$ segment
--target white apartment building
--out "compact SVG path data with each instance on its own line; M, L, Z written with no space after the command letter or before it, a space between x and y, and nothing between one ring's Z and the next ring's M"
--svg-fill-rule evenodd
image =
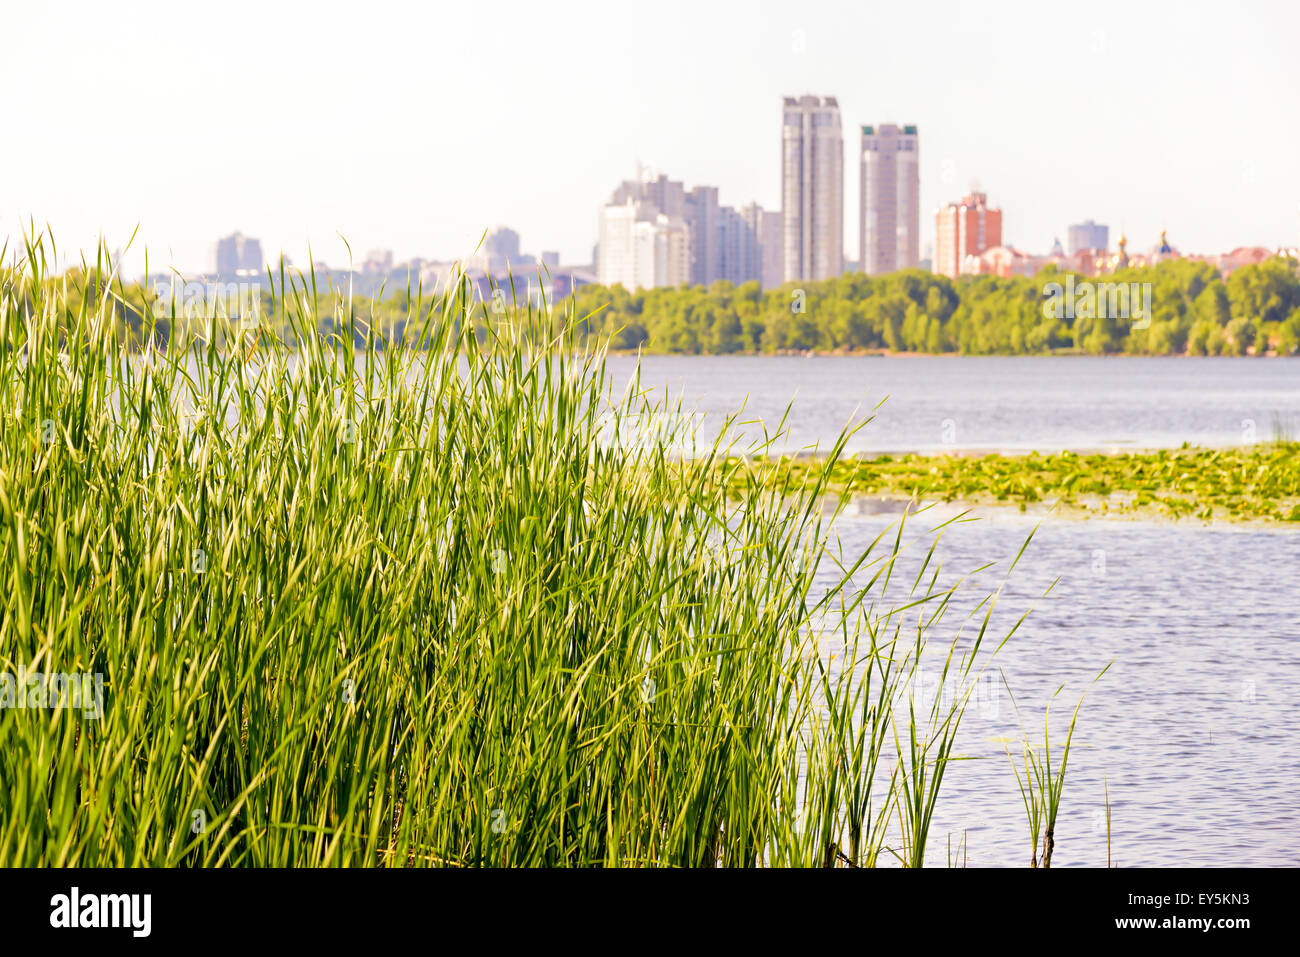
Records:
M719 204L717 187L699 186L687 191L682 183L661 175L652 179L623 181L602 209L597 254L597 281L603 285L620 283L629 289L688 284L706 287L722 279L737 285L759 280L766 288L780 285L781 222L779 213L768 213L752 202L739 211Z
M843 145L840 111L835 97L806 96L783 98L782 151L782 196L784 281L833 278L843 272L843 208L844 204Z
M650 203L629 196L623 203L609 203L601 209L597 282L607 286L619 284L630 290L679 285L691 282L691 232L684 219L679 216L669 216Z

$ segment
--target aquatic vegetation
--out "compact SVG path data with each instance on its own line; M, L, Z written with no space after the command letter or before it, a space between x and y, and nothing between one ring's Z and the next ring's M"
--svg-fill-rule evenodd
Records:
M1111 454L1060 453L1017 455L916 455L842 458L834 462L811 458L754 458L745 463L771 487L801 489L817 483L845 496L860 495L973 504L1006 504L1026 510L1031 506L1053 506L1060 514L1158 516L1176 519L1300 522L1300 443L1280 439L1274 442L1218 449L1187 447L1179 449Z
M1073 710L1059 764L1055 769L1052 760L1050 723L1051 707L1045 708L1043 723L1043 745L1041 751L1031 742L1028 732L1021 720L1023 776L1008 746L1007 753L1025 809L1031 844L1031 868L1050 868L1055 847L1055 834L1071 747L1080 710L1087 695L1087 690L1080 697ZM1106 790L1106 811L1108 866L1110 846L1110 811L1108 784ZM1007 690L1019 719L1019 707L1008 684ZM1092 682L1099 681L1109 668L1109 663ZM1058 696L1064 688L1057 688L1051 698Z

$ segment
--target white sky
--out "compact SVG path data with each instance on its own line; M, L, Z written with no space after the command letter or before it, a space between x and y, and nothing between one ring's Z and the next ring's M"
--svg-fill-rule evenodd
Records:
M861 123L916 123L920 129L923 247L933 241L933 210L977 181L1004 212L1004 241L1041 253L1069 224L1089 217L1127 231L1131 248L1146 248L1165 226L1174 245L1195 252L1300 243L1300 8L1294 0L1212 3L1086 2L1059 7L1030 2L595 2L457 4L224 2L204 5L0 0L0 234L18 237L29 217L51 226L63 252L93 246L99 233L117 247L141 226L128 271L139 272L147 244L151 268L207 269L214 240L237 229L305 264L310 240L316 259L346 264L343 234L360 260L370 248L392 248L397 257L451 258L471 251L485 227L505 223L520 231L525 252L559 249L565 262L589 262L599 206L639 161L690 185L718 185L723 203L778 207L780 96L807 93L836 95L844 113L846 148L845 254L855 257L858 235L856 133Z

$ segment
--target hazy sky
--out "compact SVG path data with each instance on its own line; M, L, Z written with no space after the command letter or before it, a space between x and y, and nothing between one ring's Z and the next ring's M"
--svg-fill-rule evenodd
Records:
M916 123L921 136L922 248L933 242L933 210L977 181L1004 213L1004 241L1030 252L1044 252L1068 224L1089 217L1127 231L1132 249L1153 244L1162 226L1183 251L1218 252L1242 245L1300 244L1300 3L1094 2L1055 7L1036 2L576 2L457 4L223 2L219 4L0 2L0 233L18 236L29 217L52 227L63 251L92 245L100 232L116 247L139 225L136 253L148 245L151 269L166 262L188 272L210 268L213 240L238 229L305 264L309 240L317 259L346 264L345 235L358 259L379 246L406 257L451 258L470 251L487 225L513 225L529 252L558 248L565 262L589 262L601 202L640 163L688 183L719 185L722 203L779 206L781 95L835 94L844 114L846 149L845 254L857 254L857 127L863 123Z

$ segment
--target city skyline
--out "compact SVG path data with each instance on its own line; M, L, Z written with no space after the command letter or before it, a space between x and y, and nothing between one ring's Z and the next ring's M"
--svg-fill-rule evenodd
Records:
M636 55L597 69L560 54L565 50L611 51L632 15L591 4L559 4L545 12L510 4L492 36L494 50L539 76L535 105L502 112L481 106L513 96L512 80L472 71L477 47L450 39L475 32L469 11L404 11L400 34L382 1L359 17L346 5L310 19L238 3L219 21L169 11L169 34L186 56L186 69L160 72L154 58L118 55L165 6L130 4L63 15L58 6L5 9L0 26L15 41L0 68L6 90L21 90L31 74L51 78L36 96L5 98L6 128L21 129L37 149L8 151L0 161L8 188L0 197L0 230L15 244L29 220L51 226L65 256L92 245L99 233L116 249L140 226L126 271L169 264L193 272L206 268L212 237L238 230L261 237L268 256L282 249L297 261L347 262L347 249L392 248L398 257L465 257L489 224L507 222L568 262L590 261L593 210L640 161L769 209L780 209L780 173L769 119L778 96L809 92L836 96L852 143L860 124L890 119L916 125L927 134L920 172L921 250L935 242L931 212L979 184L1006 211L1005 236L1023 249L1045 250L1066 226L1090 217L1132 237L1152 237L1165 227L1189 250L1215 251L1246 245L1295 246L1300 235L1300 121L1290 107L1300 86L1300 66L1286 49L1300 13L1282 3L1247 4L1227 17L1205 2L1149 10L1101 1L1085 19L1030 5L1002 4L947 10L942 17L823 3L736 19L718 6L667 4L653 22L638 22ZM846 153L844 257L859 259L857 163ZM299 98L266 102L263 96L285 69L302 76ZM911 39L860 55L863 31ZM236 43L247 51L239 71L228 71L220 51ZM422 37L444 38L430 64L414 56ZM65 122L88 88L99 92L95 108ZM1061 52L1079 69L1054 71ZM60 36L59 44L24 43L41 35ZM217 151L197 146L204 135L223 144ZM539 146L521 164L519 143ZM1207 135L1216 124L1243 135ZM330 65L347 55L347 75Z

